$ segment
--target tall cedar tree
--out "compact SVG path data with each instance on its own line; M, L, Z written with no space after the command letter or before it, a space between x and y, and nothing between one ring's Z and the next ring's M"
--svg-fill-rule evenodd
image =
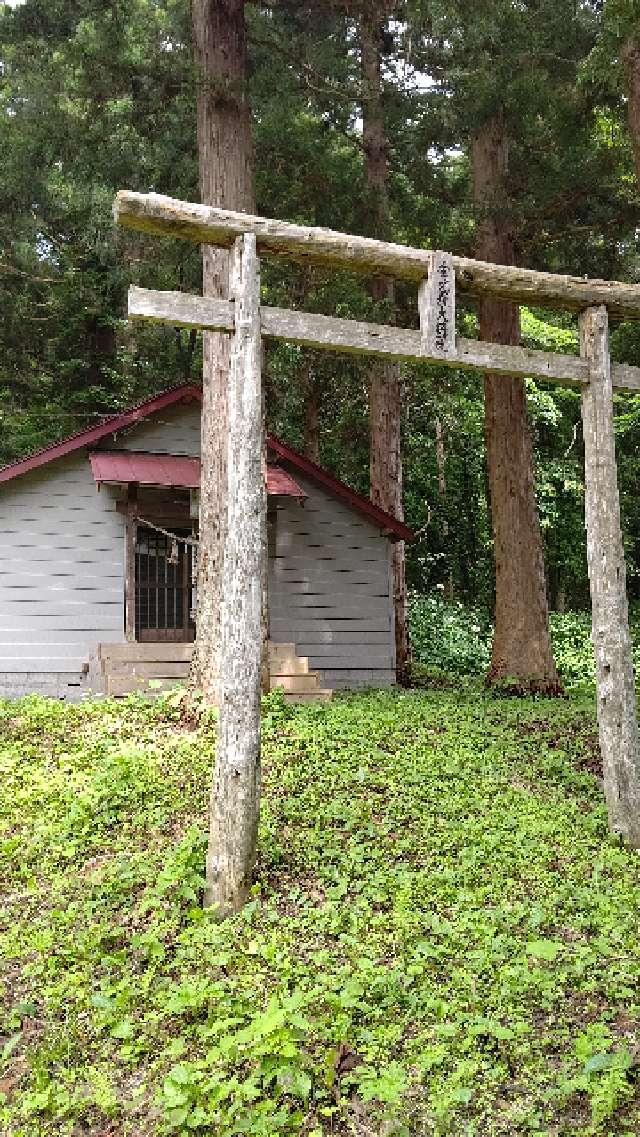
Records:
M566 24L576 31L571 51L578 62L589 32L583 28L584 13L567 0L547 0L519 5L501 0L479 5L457 0L444 7L436 0L419 5L424 37L423 67L436 77L449 98L449 114L461 141L466 132L469 142L473 204L476 222L474 254L482 259L513 264L522 253L522 238L532 199L550 150L552 169L554 149L549 144L576 69L571 57L549 66L557 39ZM534 487L533 447L528 420L524 381L520 380L485 377L485 432L495 568L495 629L489 682L510 678L529 689L552 692L559 688L550 641L543 546ZM480 337L514 345L520 338L518 310L505 303L485 302L479 305ZM525 174L522 162L512 169L511 146L521 159L527 132L536 137ZM546 169L542 181L560 191Z
M388 144L384 110L382 81L382 62L386 33L388 4L372 3L362 10L360 17L362 105L365 193L370 221L370 235L387 240L391 238ZM399 365L373 360L369 367L370 464L370 491L373 502L398 518L403 518L403 478L401 444L402 408L402 385ZM391 546L395 621L396 668L398 680L407 676L409 653L407 613L405 543L398 542ZM377 277L370 282L372 300L392 310L395 303L395 284L391 278Z
M627 102L627 119L633 150L637 178L640 185L640 32L637 32L626 41L622 53L625 74Z
M303 423L304 453L315 463L320 463L320 391L313 362L313 358L308 351L301 363L301 385L303 400Z
M326 19L325 34L335 18L330 38L340 43L351 20L357 23L360 42L360 85L354 101L360 103L363 127L364 214L369 235L390 240L391 233L388 146L382 80L382 60L389 37L386 30L388 18L397 6L396 0L327 0L321 5L308 4L308 0L282 0L281 7L297 14L297 18L318 33L317 20ZM400 369L395 365L372 360L368 365L369 410L370 496L374 502L399 518L404 517L401 442L402 390ZM403 679L407 676L409 650L407 614L405 545L399 542L392 547L395 623L396 667L398 678ZM319 388L311 357L305 364L302 385L305 449L312 456L319 454ZM395 306L395 289L393 279L375 278L368 284L372 300L387 317ZM337 222L331 217L327 223L336 228ZM338 88L343 98L346 89Z
M489 680L496 682L514 676L534 690L556 693L559 685L551 647L542 539L535 496L533 454L523 378L488 375L484 377L486 450L495 564L495 624ZM471 142L474 198L477 213L476 252L477 258L502 264L516 263L507 189L509 142L504 114L501 109L483 123ZM479 304L480 338L490 342L517 345L520 341L519 307L504 301L484 300Z
M247 50L244 0L192 0L193 41L198 72L197 101L197 135L201 202L229 209L255 212L253 182L253 151L250 108L247 91ZM192 685L202 691L207 701L218 701L219 643L222 555L225 540L227 495L227 387L231 339L224 333L204 332L203 347L202 467L199 532L197 638L190 680ZM214 247L203 246L203 295L226 298L229 293L229 253Z
M607 0L603 7L601 33L593 55L591 77L595 78L599 90L612 105L619 101L620 91L620 70L626 105L626 115L637 177L640 183L640 12L637 0Z

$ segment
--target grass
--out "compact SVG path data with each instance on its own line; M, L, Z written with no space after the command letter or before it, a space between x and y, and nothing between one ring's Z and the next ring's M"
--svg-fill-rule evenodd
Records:
M2 1137L196 1135L444 1135L490 1137L595 1134L631 1137L640 1131L638 1064L640 1057L640 860L609 837L599 788L592 702L584 696L561 701L495 699L468 689L374 694L337 698L327 706L286 708L271 696L265 708L264 800L256 890L244 913L220 926L200 909L206 800L214 730L182 724L170 700L98 702L73 707L35 698L0 705L2 923L0 949L6 1018L0 1092Z

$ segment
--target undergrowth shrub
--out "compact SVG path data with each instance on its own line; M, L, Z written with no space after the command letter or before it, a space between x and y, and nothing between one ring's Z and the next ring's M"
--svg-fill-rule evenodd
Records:
M591 616L589 612L550 613L550 622L554 656L557 668L565 684L570 684L595 681L593 649L591 639Z
M486 614L479 608L467 607L459 601L448 602L438 591L426 595L412 594L409 599L409 615L413 660L431 672L458 675L481 675L488 667L491 647L491 624Z
M492 624L488 613L477 607L464 605L461 601L447 601L440 592L425 595L413 594L409 600L409 615L413 658L419 682L426 671L428 677L459 676L475 676L483 674L489 666L491 652ZM550 623L554 655L559 673L567 686L595 682L594 661L591 637L591 612L550 613ZM631 610L630 618L636 673L640 675L640 606Z

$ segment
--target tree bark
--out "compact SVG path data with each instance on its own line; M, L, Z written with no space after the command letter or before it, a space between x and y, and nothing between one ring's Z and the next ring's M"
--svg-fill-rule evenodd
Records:
M250 110L246 90L246 38L244 0L192 0L192 31L198 75L197 104L197 135L201 199L204 204L249 212L254 211L253 162ZM203 332L202 475L200 501L200 541L198 566L197 637L190 680L191 686L200 689L209 703L218 701L221 575L227 518L227 436L228 428L227 389L231 341L227 333ZM214 246L203 246L203 295L226 298L229 294L229 253Z
M115 367L117 347L116 328L108 323L101 323L98 316L92 315L87 320L87 341L89 349L89 357L87 379L90 385L97 386L109 383L109 370Z
M627 114L629 130L633 149L637 180L640 185L640 40L633 36L625 44L622 53L622 59L625 73L627 101Z
M495 566L495 628L488 682L512 680L519 689L556 693L560 688L550 641L543 547L534 488L533 448L527 415L524 379L484 375L485 428ZM503 114L499 113L485 122L472 141L474 200L477 212L476 254L491 261L513 265L515 258L514 238L509 218L507 183L508 161L508 137ZM499 343L518 344L520 340L519 311L513 303L484 299L479 306L481 339Z
M442 532L445 544L449 545L449 523L446 514L448 505L447 501L446 458L444 429L442 420L437 414L434 422L435 436L435 443L439 496L443 513ZM448 567L445 588L445 594L448 600L452 600L454 595L454 586L451 555L452 550L448 549L447 557Z
M382 94L381 60L386 21L379 6L374 3L365 7L360 18L365 199L372 236L388 241L391 226L388 187L388 148ZM401 448L402 393L400 368L392 363L372 361L369 372L370 455L370 491L373 502L399 519L403 519L403 478ZM405 542L396 542L391 551L395 623L396 675L401 682L408 676L409 646L406 606ZM371 280L370 291L374 301L392 310L395 302L394 280L384 277Z
M301 377L304 413L303 429L304 433L304 452L308 458L316 463L320 462L320 412L318 383L312 359L305 353L302 364L302 373Z

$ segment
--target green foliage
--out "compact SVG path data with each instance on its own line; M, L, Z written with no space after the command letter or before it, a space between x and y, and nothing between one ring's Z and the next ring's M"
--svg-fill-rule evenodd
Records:
M5 1019L0 1097L0 1128L7 1137L70 1137L78 1133L289 1137L371 1133L516 1137L535 1134L628 1137L640 1124L636 1069L640 1024L637 910L640 899L639 860L608 837L600 787L592 775L594 723L592 700L496 700L477 689L337 697L326 706L292 707L271 695L264 710L264 795L256 886L241 914L219 925L201 906L206 801L214 736L212 723L182 724L175 697L66 705L37 698L0 704L1 874L5 883L0 951Z
M110 211L113 194L121 186L197 198L194 72L187 5L177 0L134 0L122 10L58 0L52 5L28 0L0 7L0 147L6 157L0 172L0 462L8 461L164 387L200 377L200 342L195 333L125 323L127 284L200 291L199 248L113 230ZM620 48L633 27L634 0L574 4L574 0L492 0L490 4L413 0L400 6L387 38L382 100L389 137L390 199L393 239L472 254L475 218L469 174L469 139L485 116L503 103L510 133L510 216L521 263L558 271L636 279L637 190L621 83ZM357 232L369 232L371 213L364 187L356 7L289 0L274 6L247 5L257 204L260 213ZM468 603L491 607L493 574L486 482L481 378L432 367L405 368L404 477L406 518L421 534L407 550L410 585L423 593L442 584ZM368 362L274 344L267 352L267 406L270 428L303 448L309 391L318 405L321 460L359 490L368 492ZM571 607L587 606L579 395L527 384L535 447L537 491L552 599L564 596ZM348 317L394 319L403 326L416 325L416 289L399 284L394 314L372 304L365 281L268 259L262 268L265 301ZM640 598L640 498L637 492L638 398L619 400L618 456L631 594ZM523 342L545 350L576 351L575 318L526 308L522 313ZM626 323L611 333L614 357L640 364L638 323ZM460 305L459 326L464 335L477 334L476 314ZM444 452L437 453L436 423Z
M465 605L460 601L446 601L441 590L425 595L411 594L409 600L409 615L415 681L436 685L448 676L457 678L479 676L486 672L491 657L492 626L487 612L477 607ZM591 636L591 616L589 612L568 612L561 614L552 612L549 616L555 661L564 684L570 688L576 686L592 687L595 680L594 657ZM630 619L636 672L640 674L640 606L631 608Z
M594 683L595 669L591 631L591 618L588 612L570 612L563 614L552 613L550 618L552 631L553 649L557 667L565 683Z
M637 1062L627 1046L616 1046L608 1025L601 1020L588 1025L575 1041L575 1055L583 1064L581 1072L564 1083L561 1090L568 1095L578 1092L587 1095L591 1112L591 1133L601 1132L604 1124L615 1118L619 1111L635 1094L635 1081Z
M571 612L563 614L552 613L550 619L554 654L558 669L566 684L593 684L595 677L593 646L591 638L591 613ZM630 616L634 661L636 672L640 674L640 607L631 608Z
M448 602L439 590L424 596L412 594L409 599L409 614L412 654L416 662L431 671L460 676L480 674L487 671L491 650L491 627L486 615L480 609L464 606L461 601Z

